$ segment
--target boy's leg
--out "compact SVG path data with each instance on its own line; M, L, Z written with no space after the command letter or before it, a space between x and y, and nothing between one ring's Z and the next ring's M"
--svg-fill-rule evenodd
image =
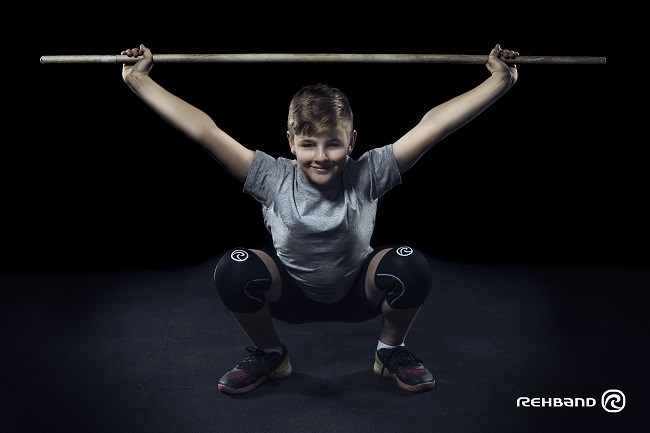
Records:
M224 255L215 269L214 282L220 296L225 305L234 316L246 334L255 346L261 349L268 349L280 346L280 341L273 325L269 303L275 302L280 298L282 282L278 268L273 260L267 253L260 250L239 248L231 250Z
M274 261L268 254L261 250L251 249L262 261L269 271L271 278L271 283L269 289L264 292L265 301L263 307L258 311L250 313L243 313L231 312L234 316L246 334L257 348L264 349L276 348L282 345L273 324L270 307L269 303L275 302L280 298L282 282L279 271Z
M379 339L383 344L394 346L402 344L419 310L420 306L399 309L391 307L386 300L387 292L378 288L375 282L375 277L379 263L382 259L392 249L388 248L381 251L374 256L369 265L366 275L366 281L365 286L367 299L373 308L382 310L383 318L381 333Z
M367 299L371 306L382 311L383 316L382 327L378 343L374 371L380 374L394 377L402 388L411 391L420 391L432 388L435 384L433 377L417 357L404 348L404 340L421 306L427 298L431 283L431 270L425 257L417 251L409 247L401 247L396 249L385 249L376 254L370 262L366 275L365 287Z
M273 323L269 303L276 302L281 297L282 281L277 265L268 254L260 250L239 248L229 251L224 255L215 268L214 283L224 304L234 316L254 345L247 348L250 353L245 359L221 378L218 387L220 391L231 394L241 394L252 390L271 379L288 376L292 371L286 348L280 341Z

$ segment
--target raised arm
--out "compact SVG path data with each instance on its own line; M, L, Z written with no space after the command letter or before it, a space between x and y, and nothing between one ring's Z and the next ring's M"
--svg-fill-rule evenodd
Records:
M129 49L120 53L132 57L143 56L133 65L123 65L122 77L131 90L168 123L191 139L199 144L209 153L233 176L243 182L250 168L254 155L253 151L243 146L219 128L206 113L195 107L169 92L150 78L149 73L153 66L153 56L150 50L142 44L137 48Z
M498 44L489 54L486 66L492 75L476 87L437 106L430 110L415 127L393 144L393 150L401 173L405 172L413 166L425 152L438 142L467 123L474 118L504 94L517 80L517 71L516 66L507 66L500 58L515 59L520 53L509 50L502 50Z

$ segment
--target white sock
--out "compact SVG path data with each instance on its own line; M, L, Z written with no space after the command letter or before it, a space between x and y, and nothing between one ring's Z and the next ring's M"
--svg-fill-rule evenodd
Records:
M266 349L261 349L261 348L259 349L263 351L266 353L279 352L277 353L282 354L283 352L283 345L280 345L280 346L272 348Z
M377 351L384 348L392 349L398 346L394 346L388 345L378 340L377 349L376 349ZM399 346L402 346L404 346L405 345L403 341Z

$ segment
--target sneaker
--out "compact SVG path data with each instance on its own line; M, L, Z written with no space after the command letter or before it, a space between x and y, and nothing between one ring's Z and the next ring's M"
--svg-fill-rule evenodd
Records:
M283 354L277 352L267 353L254 346L250 346L245 349L251 353L240 363L233 369L228 372L219 380L218 389L219 391L230 394L242 394L251 391L264 383L274 379L285 377L291 374L292 370L286 348L283 344Z
M428 369L423 366L421 361L403 346L399 346L392 349L384 348L376 351L373 371L381 376L393 377L401 388L413 392L424 391L435 387L435 381Z

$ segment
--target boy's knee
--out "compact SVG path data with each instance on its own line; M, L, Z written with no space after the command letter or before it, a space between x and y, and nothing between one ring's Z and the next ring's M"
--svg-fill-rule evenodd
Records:
M272 280L271 275L267 267L257 254L246 248L236 248L225 253L215 267L214 276L214 284L223 303L231 312L242 313L251 313L261 310L265 303L264 292L270 288Z
M386 301L391 308L404 309L418 307L422 305L428 297L432 279L432 273L428 260L419 251L407 246L402 246L391 250L383 256L378 265L375 275L375 284L378 288L386 293Z

